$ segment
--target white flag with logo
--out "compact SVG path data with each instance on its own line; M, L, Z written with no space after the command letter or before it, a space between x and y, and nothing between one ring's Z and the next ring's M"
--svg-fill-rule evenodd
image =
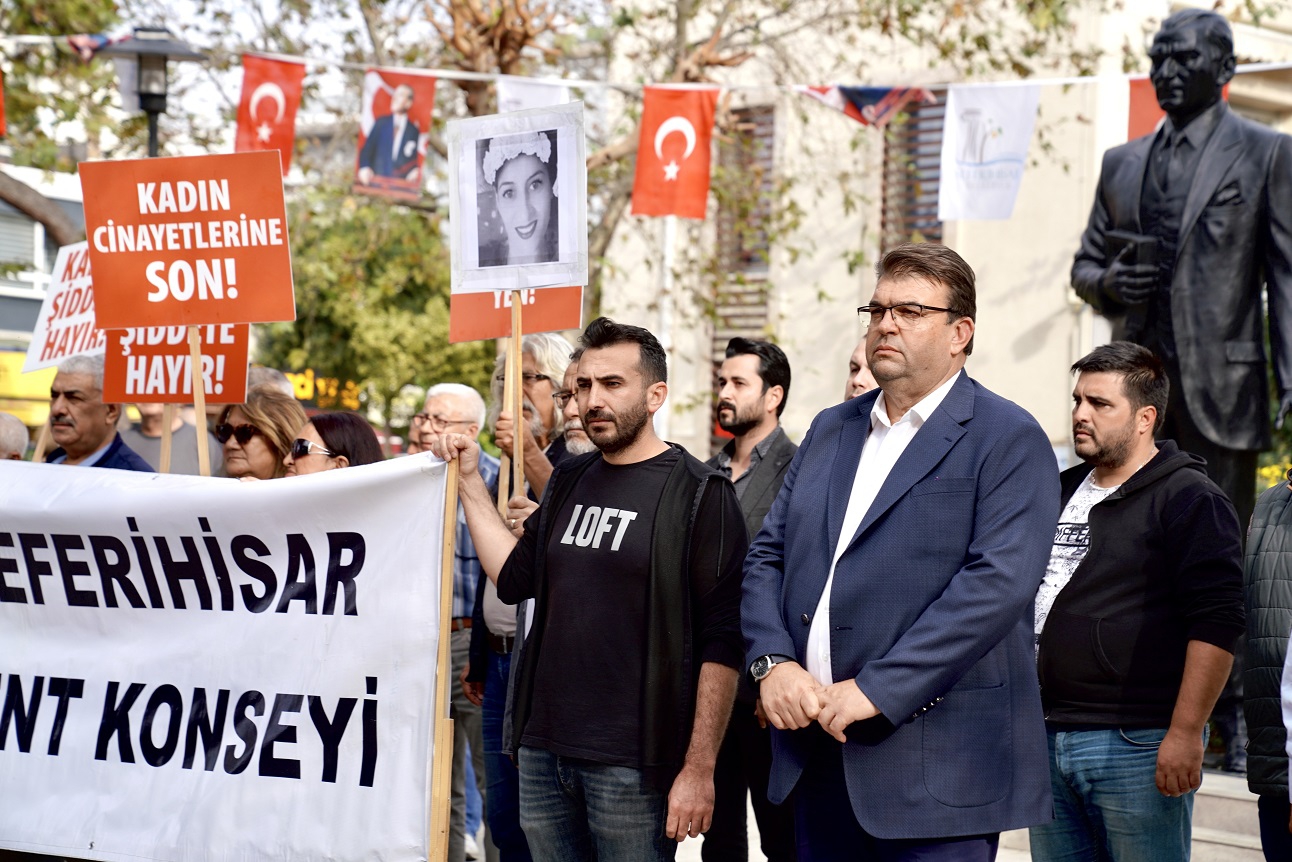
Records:
M999 220L1011 217L1023 172L1034 127L1040 89L1038 85L1018 86L951 86L948 93L941 158L941 178L938 203L938 220Z

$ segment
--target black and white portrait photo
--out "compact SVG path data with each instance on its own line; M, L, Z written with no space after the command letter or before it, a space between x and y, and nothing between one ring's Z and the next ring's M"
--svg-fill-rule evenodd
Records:
M485 267L554 262L559 260L560 204L557 191L559 160L556 130L543 130L480 140L476 142L477 165L477 217L479 265Z
M462 293L582 285L587 279L586 171L582 103L567 104L452 121L448 124L452 293Z

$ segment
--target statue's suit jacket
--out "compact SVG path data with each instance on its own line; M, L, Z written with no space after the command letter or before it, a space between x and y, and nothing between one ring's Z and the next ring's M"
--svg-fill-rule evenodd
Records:
M1171 314L1184 398L1193 422L1206 437L1222 447L1240 450L1267 449L1271 443L1269 389L1263 343L1261 287L1267 284L1270 307L1270 340L1278 392L1292 388L1292 138L1226 111L1208 141L1191 184L1181 222L1171 290ZM1081 298L1114 321L1114 336L1143 343L1145 333L1126 330L1126 308L1104 296L1098 282L1110 261L1105 236L1110 228L1141 233L1141 192L1154 133L1106 151L1096 197L1072 270L1072 285Z
M1058 470L1048 438L1029 414L962 375L903 452L838 562L830 598L830 643L834 681L853 678L883 715L851 726L842 756L849 796L859 824L874 837L919 839L982 834L1033 825L1050 819L1052 811L1046 740L1034 660L1032 604L1049 557L1059 510ZM791 656L804 666L811 619L824 591L878 390L820 412L792 461L783 486L746 558L741 612L748 659L771 653ZM773 732L773 764L768 797L779 804L799 780L811 747L811 729Z

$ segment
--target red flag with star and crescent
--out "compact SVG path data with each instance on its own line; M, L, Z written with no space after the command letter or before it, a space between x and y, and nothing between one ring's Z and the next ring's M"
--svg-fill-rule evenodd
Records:
M294 145L295 119L300 100L306 67L303 63L273 59L244 53L243 58L244 77L237 117L237 132L235 150L239 152L277 149L280 153L282 173L286 177L290 167Z
M718 88L677 88L644 87L644 98L632 199L632 213L636 215L659 216L673 215L704 220L710 181L710 144L719 92Z

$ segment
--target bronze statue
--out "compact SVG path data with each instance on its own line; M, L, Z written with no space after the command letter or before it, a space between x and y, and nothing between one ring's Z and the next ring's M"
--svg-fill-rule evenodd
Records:
M1151 79L1166 119L1158 130L1105 153L1096 199L1071 272L1072 284L1083 300L1114 322L1114 336L1149 346L1165 360L1172 389L1161 436L1206 459L1210 476L1230 496L1244 525L1253 510L1257 453L1271 445L1269 388L1263 339L1262 285L1267 287L1274 372L1280 400L1278 427L1292 407L1292 138L1235 115L1222 99L1222 90L1236 70L1232 34L1226 19L1214 12L1187 9L1167 18L1150 47Z

